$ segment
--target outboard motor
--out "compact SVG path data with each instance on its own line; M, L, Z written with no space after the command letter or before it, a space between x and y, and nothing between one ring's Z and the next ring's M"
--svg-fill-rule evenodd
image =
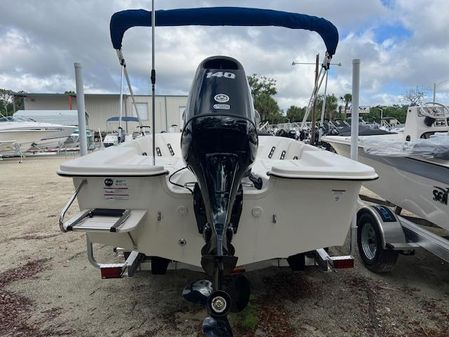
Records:
M202 267L214 280L214 288L218 291L221 287L222 276L232 271L235 267L238 258L234 256L234 249L231 244L232 236L237 228L241 210L242 194L241 179L250 172L250 168L255 159L258 145L256 126L256 118L249 86L243 67L237 60L229 57L217 56L205 59L199 66L194 78L184 116L184 126L181 138L181 145L183 157L187 165L197 178L198 182L194 192L195 213L199 230L204 236L206 243L202 250Z

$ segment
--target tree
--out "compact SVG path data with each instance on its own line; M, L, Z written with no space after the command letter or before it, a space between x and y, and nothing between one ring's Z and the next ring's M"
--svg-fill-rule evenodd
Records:
M405 100L410 106L419 105L423 103L423 99L425 95L423 91L418 89L418 87L414 88L416 89L410 89L405 92L403 96L403 100Z
M328 120L332 120L334 117L337 111L338 105L338 101L337 97L333 94L331 95L327 95L326 98L325 114L324 118ZM317 120L321 119L318 116L321 116L321 114L324 98L323 100L324 95L319 95L317 99L316 111L317 111Z
M256 74L252 74L254 75L248 76L248 80L251 90L251 94L256 97L262 94L266 94L270 96L273 96L277 94L276 84L276 80L269 78L265 76L261 76Z
M340 111L342 114L343 112L344 119L346 119L346 115L349 111L349 104L352 103L352 94L348 93L341 97L340 96L340 100L345 104L344 107L344 111Z
M25 109L24 104L24 98L25 98L27 93L25 91L21 90L17 92L15 92L14 97L14 99L15 111L22 110L24 110Z
M11 115L18 110L23 109L24 105L23 99L25 92L23 91L15 92L11 90L7 89L0 89L0 112L4 115Z
M307 109L303 107L301 108L293 105L289 107L286 114L286 118L291 122L299 122L303 120L306 110Z
M369 113L365 115L363 115L363 119L368 122L380 122L381 118L381 112L382 110L382 114L386 111L386 107L384 106L378 106L371 107Z
M380 122L381 116L381 109L382 111L382 115L386 118L393 118L397 119L401 123L405 123L408 106L407 105L379 106L370 107L370 112L362 117L368 122Z
M277 123L283 120L283 117L280 112L280 109L276 101L273 97L277 92L276 86L276 82L274 79L254 74L248 77L248 81L251 89L251 93L253 97L254 101L254 107L259 113L261 117L261 121L267 121L270 123Z
M283 121L284 117L281 115L279 106L278 105L274 98L266 94L262 94L254 99L254 107L259 113L261 117L261 121L267 121L271 124L275 124Z

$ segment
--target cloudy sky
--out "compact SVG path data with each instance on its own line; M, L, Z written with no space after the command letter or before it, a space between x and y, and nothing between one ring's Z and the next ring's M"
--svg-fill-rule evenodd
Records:
M342 67L334 67L330 74L328 92L340 96L351 91L352 58L361 58L361 105L391 104L404 102L401 97L409 90L422 90L431 101L433 84L437 82L437 101L449 104L449 0L278 0L274 1L226 0L156 0L156 8L170 8L220 6L260 7L295 12L324 17L334 23L339 30L340 40L333 62L342 63ZM0 87L17 91L61 93L75 88L73 62L79 62L83 65L86 93L118 93L120 68L109 38L109 19L114 12L131 8L151 9L151 0L0 0ZM291 66L292 61L313 62L317 53L323 54L326 47L317 33L269 27L248 28L242 27L161 27L156 30L156 61L158 76L157 94L187 94L195 68L205 57L219 54L231 56L240 60L248 74L256 73L276 79L279 93L276 98L283 109L293 105L305 106L312 90L314 66L305 65ZM135 28L127 31L124 38L123 49L133 85L138 94L150 93L149 76L151 61L151 30L146 28Z

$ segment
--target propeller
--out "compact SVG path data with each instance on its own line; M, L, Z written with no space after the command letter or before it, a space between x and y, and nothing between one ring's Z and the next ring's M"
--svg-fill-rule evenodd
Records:
M189 302L196 304L200 304L204 306L206 305L209 298L213 291L212 281L201 279L203 280L198 280L193 282L188 286L183 289L182 294L183 298Z
M232 330L227 317L216 318L209 316L204 319L202 327L204 337L233 337Z
M247 306L250 296L250 281L242 274L224 278L223 283L223 290L213 290L213 285L211 281L207 280L198 280L193 282L184 288L182 295L189 302L205 306L208 311L209 316L204 319L202 327L204 337L233 337L231 326L227 318L228 312L240 312Z

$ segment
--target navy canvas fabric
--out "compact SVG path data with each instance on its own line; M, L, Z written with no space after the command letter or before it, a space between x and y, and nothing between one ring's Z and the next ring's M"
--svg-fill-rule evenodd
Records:
M338 42L338 30L332 23L323 18L301 14L265 9L234 7L216 7L208 8L203 8L176 9L168 10L157 10L155 14L156 18L155 26L185 26L190 25L213 26L275 26L284 27L292 29L303 29L317 32L322 38L330 56L334 55ZM151 26L151 11L140 9L135 9L117 12L111 18L110 27L110 31L112 43L115 49L121 49L123 36L126 30L132 27L141 26Z

